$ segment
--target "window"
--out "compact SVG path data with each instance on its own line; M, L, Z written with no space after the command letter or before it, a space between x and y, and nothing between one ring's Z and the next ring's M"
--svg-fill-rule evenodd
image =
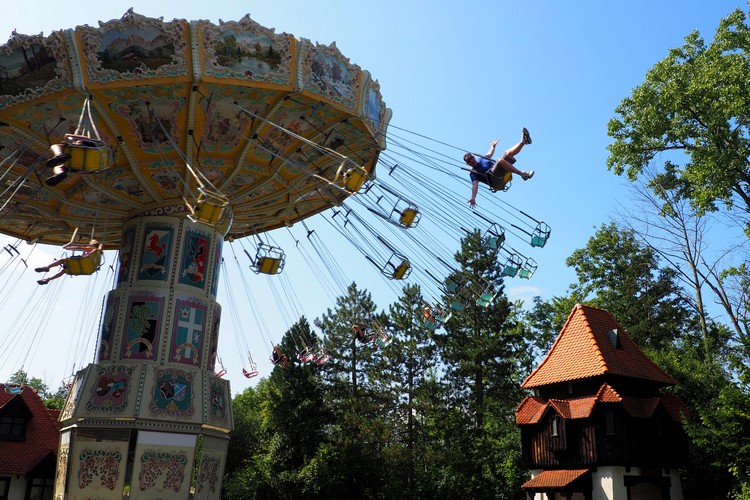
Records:
M10 477L0 477L0 500L9 500L9 490L11 479Z
M11 440L21 440L25 437L26 425L26 418L19 416L8 414L0 415L0 439Z
M53 496L54 482L54 478L46 478L36 477L32 479L28 500L52 500Z
M615 416L613 411L608 411L605 413L606 427L606 435L616 435Z
M622 347L619 334L617 329L613 329L608 331L609 336L613 346L616 349L621 349Z
M551 434L554 438L555 437L559 436L559 420L557 415L556 415L552 417L551 422Z

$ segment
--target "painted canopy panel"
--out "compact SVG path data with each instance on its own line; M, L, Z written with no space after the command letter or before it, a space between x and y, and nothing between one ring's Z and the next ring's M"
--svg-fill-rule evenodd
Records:
M169 21L144 17L130 10L121 19L35 36L15 34L0 50L0 206L3 212L2 232L25 239L57 244L69 242L73 229L92 230L108 249L118 247L123 222L142 213L188 213L188 205L197 199L199 187L207 184L227 198L234 222L226 238L236 238L290 224L341 202L349 193L332 185L343 156L372 175L379 154L385 147L384 138L390 112L384 105L377 82L343 55L334 45L324 46L262 27L247 16L237 22ZM50 147L78 129L87 98L91 109L91 127L113 151L113 161L107 169L70 174L58 185L48 186Z

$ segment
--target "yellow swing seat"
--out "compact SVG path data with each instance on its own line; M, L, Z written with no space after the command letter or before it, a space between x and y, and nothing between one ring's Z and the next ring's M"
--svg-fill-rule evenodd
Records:
M501 191L505 192L510 188L512 179L512 173L507 171L506 171L502 177L494 175L488 173L487 176L488 183L492 192Z
M98 139L68 134L66 137L66 142L63 147L63 152L71 157L66 163L71 170L87 172L94 172L106 169L112 166L112 154L111 150L106 143Z
M62 265L67 275L90 275L97 271L101 265L102 261L102 249L97 249L87 255L69 257L64 261Z
M351 193L355 193L359 191L359 190L367 179L367 172L362 169L349 168L344 174L343 177L343 186L347 191Z
M401 213L399 220L400 225L406 228L410 228L416 225L416 221L419 211L413 208L409 207L404 209Z
M273 275L280 273L281 259L265 256L263 257L259 257L257 261L257 269L259 273Z
M196 204L189 218L194 222L201 222L212 226L218 224L223 218L228 202L215 200L202 193L198 196Z
M411 268L408 260L402 260L400 264L395 268L392 274L392 278L397 280L404 279Z
M285 255L282 249L261 242L258 246L255 256L251 257L247 250L245 252L251 259L252 263L250 269L257 274L259 273L264 274L273 275L281 273L284 267L285 261Z

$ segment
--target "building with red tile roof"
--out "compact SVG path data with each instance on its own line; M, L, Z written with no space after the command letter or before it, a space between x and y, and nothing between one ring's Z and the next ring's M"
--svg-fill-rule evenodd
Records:
M0 499L27 499L31 498L52 499L59 437L61 425L58 421L59 411L47 409L36 390L28 386L16 386L0 384Z
M675 380L653 363L633 341L619 322L607 310L579 304L574 307L561 331L542 362L522 383L522 387L535 392L523 400L516 410L516 421L521 430L524 462L532 471L532 479L523 485L528 497L540 500L558 494L588 500L631 498L682 500L680 480L677 470L686 455L687 440L681 422L687 415L687 407L664 389L676 384Z

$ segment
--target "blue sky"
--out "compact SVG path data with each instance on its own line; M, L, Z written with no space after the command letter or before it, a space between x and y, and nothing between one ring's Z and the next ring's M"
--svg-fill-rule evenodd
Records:
M575 276L563 261L614 215L618 203L627 203L627 182L606 170L607 123L619 102L644 80L644 73L696 28L709 41L720 19L737 7L747 10L747 3L723 0L655 1L472 1L462 2L404 1L359 2L326 0L255 2L140 1L120 2L80 1L70 8L48 0L35 0L20 8L6 9L0 20L0 41L15 31L32 35L121 17L131 5L138 14L175 19L238 20L246 14L262 25L325 45L333 42L354 63L369 71L379 82L386 105L393 110L392 125L471 151L485 152L491 139L498 138L500 150L517 141L522 126L530 130L535 142L519 155L519 168L536 170L535 178L502 194L479 193L480 209L494 195L548 223L553 229L548 246L533 255L540 267L531 281L508 280L505 292L512 298L563 295ZM0 293L0 330L6 333L6 344L0 344L0 381L20 367L55 388L61 379L92 360L102 295L111 287L102 275L94 285L70 278L52 292L38 290L35 272L19 270L5 281L15 283L12 294ZM313 320L331 301L317 293L309 271L289 260L285 271L299 295L291 304L266 308L267 334L277 339L301 311ZM265 328L246 324L243 333L224 320L219 349L235 394L252 383L239 374L242 364L240 336L248 344L263 376L270 372L267 343L257 331ZM367 273L361 257L341 258L348 278L371 290L381 309L396 299L392 286L385 286L375 273ZM28 257L32 267L60 255L56 248L38 248ZM456 181L445 189L465 192L464 206L451 208L468 211L469 180ZM228 276L233 287L259 277ZM34 347L29 355L16 351L27 342ZM21 331L27 333L11 346L7 343ZM26 311L36 311L31 325ZM227 309L226 296L218 300ZM22 254L32 248L22 244Z

